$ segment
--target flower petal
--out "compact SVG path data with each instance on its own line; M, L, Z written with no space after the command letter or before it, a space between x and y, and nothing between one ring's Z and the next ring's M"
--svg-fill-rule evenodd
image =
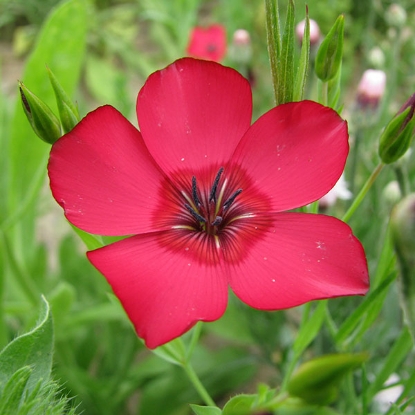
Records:
M318 199L329 191L335 184L343 171L349 149L348 140L347 123L333 110L311 101L304 101L296 103L290 103L278 106L265 114L253 124L238 146L232 160L241 166L254 178L259 189L272 198L272 208L276 211L284 211L302 206Z
M52 193L59 204L64 208L66 216L70 222L88 232L106 235L124 235L154 230L152 215L156 205L160 205L158 188L164 177L147 150L138 130L113 107L104 106L90 113L70 132L58 140L52 147L48 168Z
M177 61L160 71L153 73L148 79L138 95L137 104L137 113L140 129L149 151L163 170L168 173L182 169L200 169L213 163L223 164L228 161L241 138L250 126L252 110L252 100L249 82L234 70L213 62L185 58Z
M206 256L219 254L206 239L192 239L190 231L171 231L139 235L129 238L88 253L89 260L107 279L135 327L138 335L145 340L147 347L154 348L179 336L188 330L198 321L212 321L220 318L225 310L227 302L227 281L214 264L206 264Z
M255 239L255 245L246 250L246 256L242 259L231 250L224 251L225 259L229 264L230 284L235 293L242 301L255 308L267 310L276 310L292 307L312 300L352 295L364 295L368 289L368 273L366 260L363 248L358 240L353 235L349 226L337 219L329 216L297 213L278 213L261 222L258 217L250 227L245 226L240 235L244 241L254 232L262 237Z

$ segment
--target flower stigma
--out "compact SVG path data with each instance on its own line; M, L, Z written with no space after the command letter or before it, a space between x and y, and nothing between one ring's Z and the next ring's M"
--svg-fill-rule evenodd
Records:
M231 219L236 220L227 213L237 197L242 191L242 189L237 189L222 203L223 198L226 187L227 181L223 180L222 186L219 186L224 169L222 166L216 175L210 190L207 200L202 196L198 187L196 177L192 175L191 199L183 192L188 203L184 203L184 207L194 220L194 230L203 231L210 235L217 235L220 231ZM206 201L203 204L202 200Z

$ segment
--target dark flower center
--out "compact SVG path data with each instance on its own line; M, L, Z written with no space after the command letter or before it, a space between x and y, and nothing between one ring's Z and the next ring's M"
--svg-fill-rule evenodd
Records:
M234 191L228 196L224 197L226 185L220 179L225 168L221 167L218 172L214 180L207 198L203 196L198 187L196 177L192 176L191 191L191 197L184 193L187 202L183 205L194 221L194 226L195 230L200 230L212 235L218 234L232 218L229 214L231 208L234 203L237 196L241 194L242 189L238 189Z

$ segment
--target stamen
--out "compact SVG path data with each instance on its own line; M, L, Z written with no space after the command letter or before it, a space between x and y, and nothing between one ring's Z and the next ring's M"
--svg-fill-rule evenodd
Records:
M239 194L241 193L243 189L238 189L224 202L223 206L223 210L227 210L231 205Z
M209 198L209 202L210 202L214 201L216 204L216 192L219 182L221 176L225 168L221 167L218 172L216 176L210 192Z
M206 223L206 219L195 211L189 204L185 203L184 205L185 207L188 211L193 217L194 218L200 222Z
M220 216L216 216L215 220L211 223L212 226L216 226L220 224L222 222L223 218Z
M199 207L201 206L201 202L198 196L197 189L196 177L194 175L192 178L192 196L193 200L195 203L197 207Z

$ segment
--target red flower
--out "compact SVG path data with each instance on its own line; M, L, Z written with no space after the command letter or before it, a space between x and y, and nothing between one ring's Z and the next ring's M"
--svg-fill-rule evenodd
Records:
M192 30L189 43L187 47L187 53L191 56L198 58L220 62L226 54L226 32L224 27L218 23L205 28L201 27L196 27Z
M324 215L283 212L317 200L331 189L342 173L348 152L347 124L332 110L310 101L281 105L268 111L251 126L252 99L249 83L234 70L213 62L184 58L150 76L138 95L137 110L140 132L116 110L110 106L101 107L89 114L71 131L53 145L48 166L52 192L70 222L88 232L107 235L135 235L87 254L90 261L108 280L136 329L149 348L154 348L179 336L191 328L198 320L212 321L221 317L227 307L228 285L242 301L255 308L266 310L285 309L311 300L366 293L368 286L368 272L363 248L344 222Z

